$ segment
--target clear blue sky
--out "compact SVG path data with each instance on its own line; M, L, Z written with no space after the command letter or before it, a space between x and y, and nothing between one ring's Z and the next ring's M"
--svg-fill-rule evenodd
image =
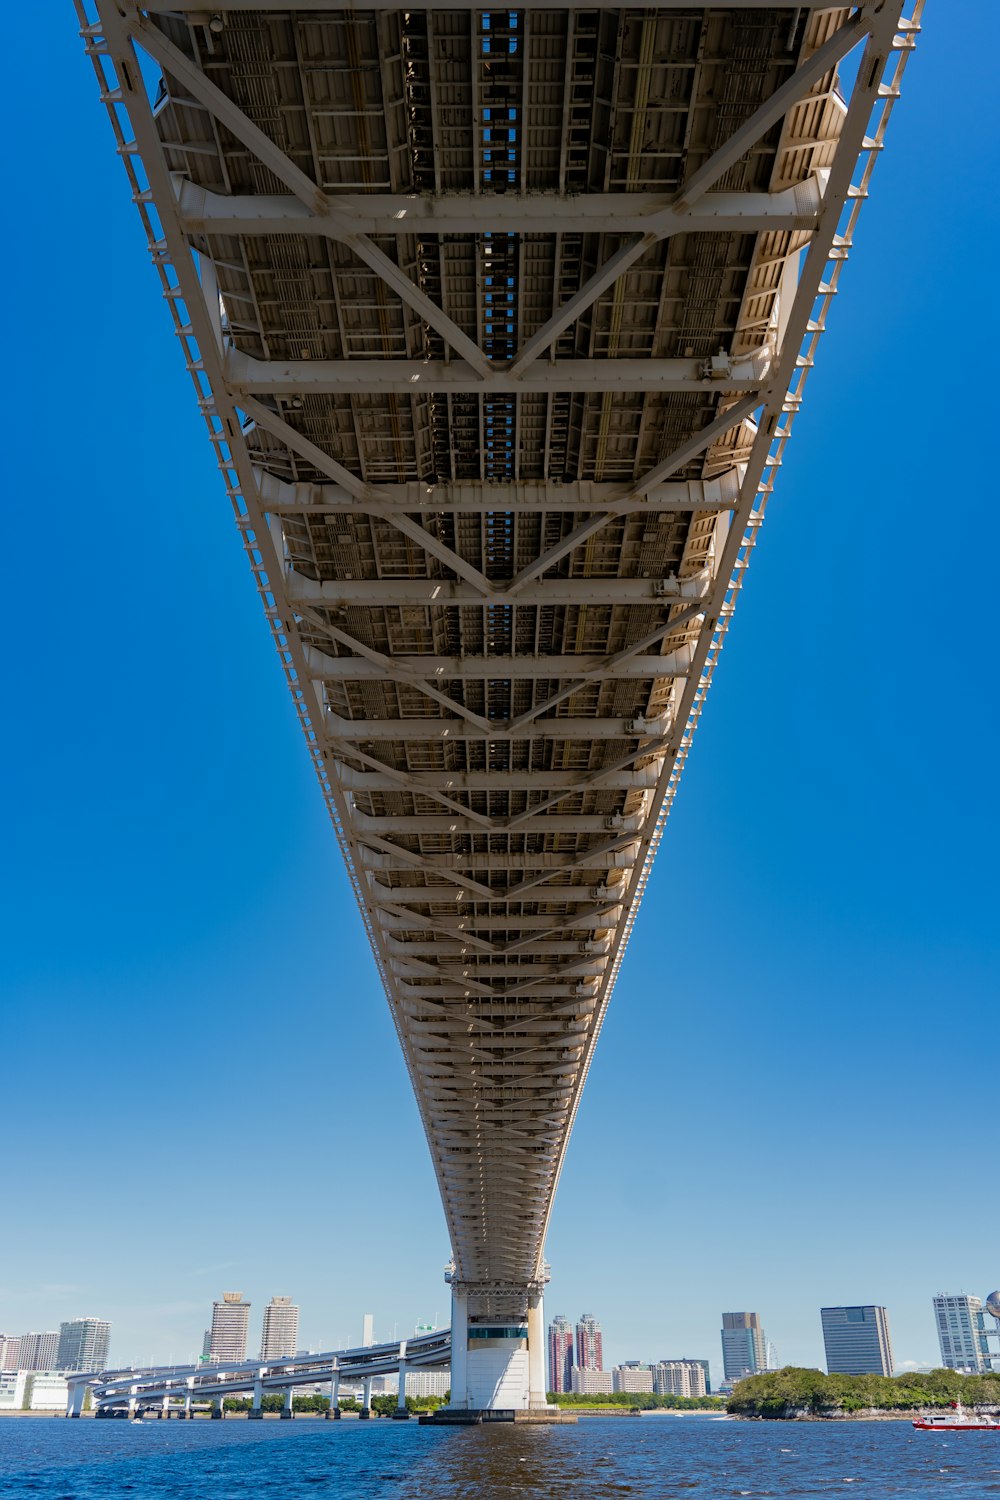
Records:
M989 440L997 209L988 93L968 85L968 39L991 18L982 2L949 28L947 6L931 5L757 554L595 1060L564 1173L548 1250L554 1274L546 1311L600 1316L609 1357L718 1356L720 1310L758 1309L783 1361L820 1363L822 1303L886 1302L899 1361L937 1359L929 1297L937 1290L985 1292L1000 1282L997 1179L996 669L993 642L995 465ZM6 202L22 205L7 239L8 474L4 801L0 1329L18 1332L91 1312L112 1319L116 1359L185 1357L198 1348L213 1296L238 1287L259 1306L277 1291L301 1302L303 1339L317 1347L358 1336L366 1309L382 1335L448 1312L441 1270L449 1252L432 1173L392 1028L96 92L68 5L12 17L11 50L43 57L46 71L15 69Z

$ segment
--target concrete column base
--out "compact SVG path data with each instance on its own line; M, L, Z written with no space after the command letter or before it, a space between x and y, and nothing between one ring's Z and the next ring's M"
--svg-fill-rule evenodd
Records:
M261 1409L250 1409L247 1414L248 1420L262 1420L264 1414Z
M328 1410L324 1415L326 1420L339 1420L343 1417L339 1407Z
M412 1414L405 1408L397 1408L392 1413L393 1420L409 1420Z
M283 1408L280 1414L281 1420L290 1420L294 1418L295 1414L291 1409Z
M576 1424L578 1419L576 1413L562 1412L557 1408L547 1408L507 1410L494 1408L472 1409L439 1408L435 1411L419 1413L419 1422L423 1425L476 1425L492 1423L539 1424Z
M371 1418L372 1414L371 1410L363 1407L358 1414L360 1420L367 1420Z
M225 1415L225 1411L220 1407L213 1407L211 1414L211 1418L214 1420L224 1419Z

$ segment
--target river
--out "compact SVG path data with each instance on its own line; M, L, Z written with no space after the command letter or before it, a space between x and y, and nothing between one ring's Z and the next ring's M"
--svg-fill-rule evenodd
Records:
M1000 1493L1000 1434L916 1433L908 1422L769 1423L661 1416L583 1419L576 1426L437 1429L386 1420L326 1422L314 1421L143 1422L12 1418L0 1420L0 1496L5 1500L612 1500L619 1496L685 1500L846 1495L855 1500L941 1496L945 1500L980 1500Z

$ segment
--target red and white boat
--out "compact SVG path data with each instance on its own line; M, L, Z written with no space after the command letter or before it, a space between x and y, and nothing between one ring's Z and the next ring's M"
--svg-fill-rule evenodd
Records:
M949 1410L928 1415L922 1415L913 1421L914 1428L921 1430L958 1431L975 1430L983 1430L1000 1432L1000 1420L967 1414L960 1402L953 1402Z

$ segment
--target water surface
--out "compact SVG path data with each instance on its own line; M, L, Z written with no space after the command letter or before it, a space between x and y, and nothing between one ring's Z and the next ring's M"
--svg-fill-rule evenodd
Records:
M248 1423L244 1420L129 1423L22 1418L0 1419L0 1497L4 1500L329 1500L611 1500L624 1496L708 1500L848 1496L852 1499L980 1500L1000 1494L1000 1434L916 1433L908 1422L806 1424L733 1422L701 1417L584 1418L577 1426L437 1429L387 1421L326 1423L310 1421Z

